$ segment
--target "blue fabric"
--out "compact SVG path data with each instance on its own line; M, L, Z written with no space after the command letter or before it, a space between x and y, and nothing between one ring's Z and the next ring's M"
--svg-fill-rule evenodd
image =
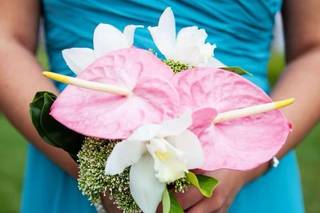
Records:
M254 1L244 0L186 1L160 1L142 0L138 1L66 0L43 0L43 11L48 52L51 70L68 75L73 75L64 62L61 53L62 49L74 47L92 47L92 37L94 29L98 23L109 23L122 29L129 24L142 24L146 26L152 26L156 24L160 15L166 6L171 6L175 14L178 29L185 26L196 25L201 28L205 28L208 34L208 41L217 44L216 57L226 64L233 66L241 66L255 75L248 78L269 93L269 87L267 79L267 65L274 21L274 16L281 6L281 0L258 0ZM94 210L77 189L76 182L53 164L37 150L30 145L23 199L22 212L26 213L45 212L76 212L81 213L94 212ZM272 212L277 213L287 212L294 213L304 212L299 173L294 152L290 152L281 162L280 167L273 169L263 176L244 187L236 198L230 210L231 213L249 213L253 212L266 213ZM152 48L156 50L146 29L138 29L135 40L136 46L144 48ZM58 89L63 89L63 85L57 83Z

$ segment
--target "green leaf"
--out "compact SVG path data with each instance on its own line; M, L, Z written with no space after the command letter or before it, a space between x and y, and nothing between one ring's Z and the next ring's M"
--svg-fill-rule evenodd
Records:
M163 193L162 199L162 203L163 213L170 213L170 206L171 208L170 200L170 196L168 191L166 187Z
M43 138L45 142L52 145L63 149L70 154L73 159L77 161L77 154L80 150L84 139L84 136L69 129L57 121L51 116L49 114L51 106L57 97L53 94L45 91L40 91L42 92L37 92L33 100L30 104L30 113L32 120L33 124L38 132L39 135Z
M203 175L197 175L189 171L186 175L187 180L200 191L202 195L208 198L209 198L213 195L212 194L218 183L218 180L212 177Z
M173 193L167 190L167 187L163 193L162 201L163 213L182 213L184 212L183 209L175 198Z
M253 74L239 67L235 66L232 66L228 67L224 67L220 69L222 69L236 73L240 75L246 74L250 76L253 76Z

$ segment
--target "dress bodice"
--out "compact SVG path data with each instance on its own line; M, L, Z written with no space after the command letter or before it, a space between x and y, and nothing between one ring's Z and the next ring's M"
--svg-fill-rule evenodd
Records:
M225 64L231 66L239 66L254 74L254 77L246 77L267 91L268 91L267 69L274 22L274 16L281 6L281 0L258 0L254 1L242 0L222 0L208 1L204 0L192 1L152 1L148 0L130 1L96 0L44 0L43 5L46 37L50 66L53 71L65 74L73 75L63 60L61 50L73 47L88 47L92 48L92 40L94 28L100 23L107 23L117 26L121 31L127 24L133 24L144 25L145 29L139 29L136 31L135 46L147 49L151 48L157 50L152 41L146 27L157 25L158 19L164 9L168 6L172 7L174 13L176 18L177 30L183 27L196 25L207 30L208 36L207 41L218 45L214 55Z

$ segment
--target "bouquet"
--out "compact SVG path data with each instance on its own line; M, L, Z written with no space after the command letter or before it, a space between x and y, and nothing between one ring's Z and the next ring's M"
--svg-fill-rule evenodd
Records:
M213 53L216 46L206 42L207 33L195 26L183 28L176 34L174 14L168 7L160 17L158 26L148 28L154 42L163 56L161 59L151 51L133 47L135 29L144 26L127 25L122 32L110 24L100 24L96 27L93 38L93 49L85 48L74 48L63 50L62 54L67 64L77 77L72 77L44 71L44 76L69 85L58 97L47 91L38 92L30 106L33 123L40 135L47 142L66 151L79 163L80 173L78 181L80 190L94 204L100 204L100 194L105 193L117 207L125 212L139 212L154 213L161 202L165 213L183 211L172 192L183 192L193 185L206 197L211 197L219 181L211 177L195 173L194 170L216 170L222 168L241 170L248 170L272 159L284 143L291 129L290 125L279 109L292 103L293 99L275 102L259 88L240 75L249 73L238 67L228 67L214 57Z

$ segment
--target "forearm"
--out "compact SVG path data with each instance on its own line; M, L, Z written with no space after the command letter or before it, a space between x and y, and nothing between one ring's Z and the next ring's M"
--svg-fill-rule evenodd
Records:
M303 138L319 120L320 116L320 65L320 48L316 48L304 54L299 58L288 64L287 68L272 92L272 100L281 100L290 97L294 97L296 101L293 105L282 109L283 112L292 124L293 130L290 134L285 144L279 152L278 151L277 157L281 159L282 157L301 142ZM267 162L247 173L247 181L254 179L264 173L270 166L270 162Z
M45 143L43 141L37 133L34 127L33 127L29 113L29 105L35 93L40 90L46 90L54 92L57 92L52 83L41 76L41 69L36 60L32 52L25 48L17 41L13 38L3 39L0 40L0 109L12 123L25 137L29 141L45 154L68 173L73 176L77 176L78 170L77 165L68 154L61 149L56 148Z
M320 59L320 48L315 48L295 59L293 62L289 63L287 68L282 77L276 86L272 93L272 98L275 100L279 100L288 97L294 97L296 100L293 105L282 110L293 126L293 130L290 134L286 143L278 154L278 158L284 155L291 149L295 147L320 119Z

